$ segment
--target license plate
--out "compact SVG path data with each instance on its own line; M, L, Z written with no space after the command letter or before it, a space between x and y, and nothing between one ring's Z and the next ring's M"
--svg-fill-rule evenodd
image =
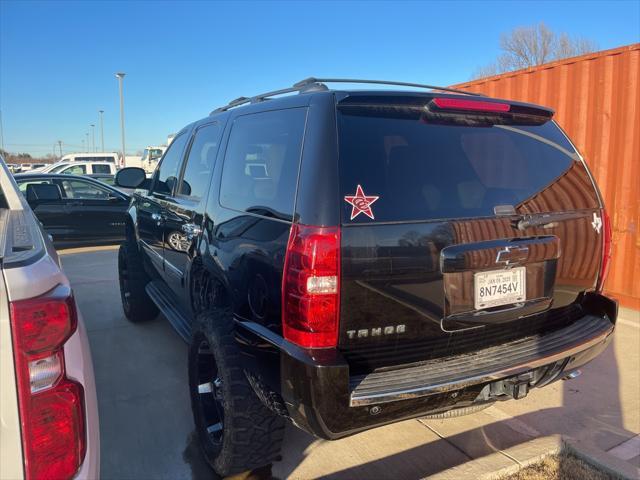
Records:
M474 301L475 309L478 310L525 301L526 299L526 267L517 267L512 269L481 272L474 274Z

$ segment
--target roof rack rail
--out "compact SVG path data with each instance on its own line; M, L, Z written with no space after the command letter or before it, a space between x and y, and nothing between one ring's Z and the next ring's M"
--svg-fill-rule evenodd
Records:
M215 109L210 114L226 111L232 108L249 103L254 103L266 100L271 97L296 92L303 93L311 91L318 91L327 90L325 83L354 83L371 84L388 85L405 86L450 92L476 96L482 96L481 94L445 87L413 83L378 80L354 79L335 79L310 77L296 83L291 87L268 92L251 97L246 97L242 96L231 101L226 105Z
M308 83L303 85L291 87L264 93L251 97L245 97L243 96L236 99L221 107L215 109L209 114L212 114L228 110L234 107L249 103L255 103L263 101L275 96L281 95L294 92L299 92L301 93L309 91L327 90L326 86L314 83Z
M389 85L404 86L451 92L475 96L483 96L482 94L456 89L447 87L443 87L431 85L403 82L380 80L356 79L322 78L310 77L294 84L294 87L302 88L309 85L323 83L353 83L370 84Z

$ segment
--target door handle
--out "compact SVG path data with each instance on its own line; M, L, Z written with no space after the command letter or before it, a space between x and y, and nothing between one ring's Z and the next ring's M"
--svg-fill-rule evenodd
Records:
M202 228L192 223L186 223L188 224L183 224L181 228L188 240L193 240L193 238L201 234L202 232Z
M157 213L152 213L151 215L151 219L156 222L156 226L160 226L162 222L165 218L164 215Z

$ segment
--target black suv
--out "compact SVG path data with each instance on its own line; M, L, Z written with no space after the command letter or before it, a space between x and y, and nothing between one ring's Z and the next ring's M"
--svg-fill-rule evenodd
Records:
M527 396L529 389L578 374L578 368L602 352L611 340L617 313L617 303L601 294L610 256L611 230L599 192L581 156L552 118L552 109L428 86L394 83L401 86L428 87L425 91L327 89L326 84L342 80L310 78L284 90L234 101L178 132L150 181L140 169L122 169L115 179L120 187L137 188L128 213L125 242L119 252L120 283L125 314L133 322L152 319L160 310L189 344L189 381L195 424L207 457L217 473L225 475L266 464L278 457L286 419L320 438L334 439L384 424L418 416L450 417L486 408L496 401ZM348 80L352 83L392 83Z

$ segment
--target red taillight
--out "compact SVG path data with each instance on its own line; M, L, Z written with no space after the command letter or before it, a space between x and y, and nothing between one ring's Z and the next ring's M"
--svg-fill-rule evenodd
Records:
M54 387L26 400L28 405L26 418L23 418L23 441L27 479L47 480L71 479L77 472L85 453L84 411L83 402L84 394L82 386L77 383L65 379Z
M509 112L512 107L508 104L475 100L448 98L439 97L432 100L435 105L440 109L453 110L473 111L478 112Z
M84 413L84 393L81 385L65 377L63 345L76 329L77 319L74 302L69 287L60 286L49 293L37 298L12 302L10 306L14 356L15 361L26 479L68 479L76 474L83 460L86 448Z
M282 311L284 338L306 348L336 347L338 334L340 274L340 231L338 227L319 227L294 224L291 229L286 255L283 276Z
M64 343L75 330L76 326L75 310L71 296L57 298L48 296L46 297L24 300L11 303L11 314L14 321L20 327L19 346L21 351L32 354L44 351L50 351Z
M605 209L601 210L603 226L602 243L602 259L598 278L597 291L602 292L603 291L605 282L608 275L611 260L612 244L612 227L610 218Z

